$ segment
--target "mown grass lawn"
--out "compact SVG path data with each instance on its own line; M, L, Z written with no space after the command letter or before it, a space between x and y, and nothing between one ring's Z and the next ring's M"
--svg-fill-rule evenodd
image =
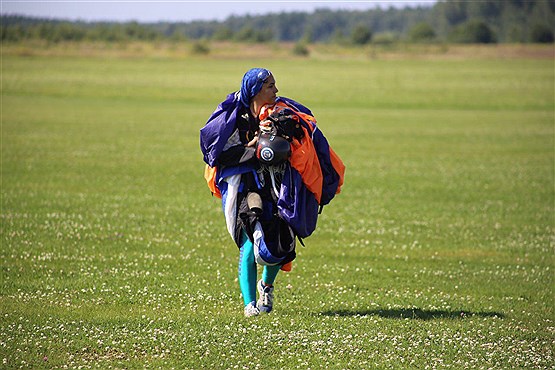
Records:
M553 289L554 249L554 73L552 59L492 58L375 60L338 58L222 59L207 57L135 57L21 56L5 52L2 63L2 210L0 356L3 368L302 368L553 368L555 340ZM198 144L198 131L224 95L238 88L243 73L252 66L265 66L274 72L280 92L311 107L325 135L348 167L343 191L321 214L317 231L301 246L292 272L278 276L274 313L265 317L244 319L236 275L237 250L227 233L218 199L211 197L202 177L203 163Z

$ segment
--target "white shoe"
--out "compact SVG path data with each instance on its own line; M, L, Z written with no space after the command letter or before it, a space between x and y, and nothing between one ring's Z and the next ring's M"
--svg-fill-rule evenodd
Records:
M245 317L250 317L257 316L260 314L260 310L256 307L256 305L254 301L253 301L244 307L244 313Z
M257 285L257 289L259 294L259 298L257 302L257 307L260 312L267 313L271 312L273 308L273 304L274 294L273 295L274 287L272 286L265 286L260 279Z

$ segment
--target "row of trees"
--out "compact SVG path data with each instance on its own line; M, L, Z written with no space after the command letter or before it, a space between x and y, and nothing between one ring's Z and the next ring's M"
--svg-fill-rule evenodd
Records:
M2 17L1 36L2 40L11 41L18 41L30 39L40 39L53 42L68 41L102 41L115 42L135 40L155 41L166 37L150 25L143 25L136 22L124 23L97 23L69 22L35 19L16 16Z
M142 24L136 22L114 23L69 22L12 16L2 16L1 35L2 40L13 41L28 39L41 39L53 42L66 41L98 40L113 42L135 40L223 40L246 42L292 41L306 43L319 42L330 42L364 44L371 42L386 43L402 40L413 42L426 42L443 41L465 43L521 42L553 42L553 25L555 21L555 0L492 0L470 1L447 0L438 2L430 7L376 9L365 11L334 11L323 9L310 13L295 12L252 16L233 16L221 22L211 21L200 21L184 23L170 23L166 22Z
M459 42L467 42L474 37L491 42L553 42L553 27L555 20L555 0L481 0L479 1L445 1L439 2L434 6L429 21L438 34L445 36L448 41Z

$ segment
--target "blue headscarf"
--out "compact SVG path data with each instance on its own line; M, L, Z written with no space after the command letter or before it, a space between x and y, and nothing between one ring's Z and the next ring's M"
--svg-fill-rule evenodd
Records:
M240 93L240 101L245 107L249 107L251 99L260 91L264 83L272 74L269 70L262 68L253 68L246 72L242 80L241 88Z

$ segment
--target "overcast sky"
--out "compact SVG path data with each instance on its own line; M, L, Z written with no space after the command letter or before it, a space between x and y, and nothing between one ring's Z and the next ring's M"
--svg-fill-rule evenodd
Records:
M316 9L326 8L330 9L361 10L373 9L379 6L383 8L424 5L429 6L434 4L436 0L408 1L403 0L379 1L255 1L249 0L237 1L221 0L217 1L149 0L47 0L40 1L31 0L0 0L2 15L17 15L70 20L97 21L131 21L146 22L169 21L173 22L199 20L223 20L232 15L257 15L269 13L300 11L310 12Z

